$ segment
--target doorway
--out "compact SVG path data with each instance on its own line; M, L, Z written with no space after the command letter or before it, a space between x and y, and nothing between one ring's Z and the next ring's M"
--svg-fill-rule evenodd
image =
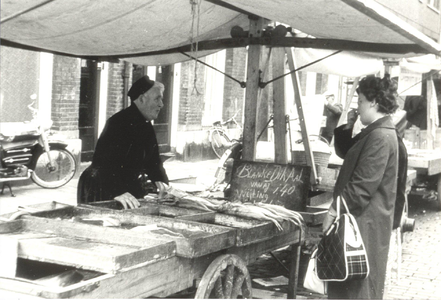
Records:
M155 80L160 82L164 84L165 88L163 96L163 102L164 106L161 110L159 114L157 119L153 122L153 126L155 131L158 143L160 153L170 152L171 148L170 144L171 136L170 129L171 131L171 122L173 87L173 78L174 70L173 65L169 65L165 66L160 66L156 67L155 76ZM134 65L133 72L133 83L147 73L147 67L145 66Z
M98 122L99 87L100 85L100 73L98 69L96 61L88 60L82 60L80 88L79 122L79 136L82 142L81 158L82 162L87 162L92 160L97 138Z

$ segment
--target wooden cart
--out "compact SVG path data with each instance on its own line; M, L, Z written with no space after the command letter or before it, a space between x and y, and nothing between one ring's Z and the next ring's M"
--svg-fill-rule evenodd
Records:
M291 264L289 283L289 297L295 297L300 249L302 239L300 229L288 221L282 222L282 232L271 222L248 219L216 213L143 203L141 208L128 211L117 210L117 202L111 201L94 206L68 206L56 202L30 207L26 210L34 211L14 221L0 222L0 236L3 246L7 244L17 248L17 268L14 276L10 277L3 274L0 278L0 295L7 297L74 298L135 298L168 296L197 286L196 298L221 298L252 297L251 280L246 266L261 255L288 245L298 245L293 250L295 264ZM55 285L51 277L74 273L73 282ZM106 218L119 220L121 227L104 227L102 221ZM141 228L157 224L158 230L138 231L129 229L135 226Z

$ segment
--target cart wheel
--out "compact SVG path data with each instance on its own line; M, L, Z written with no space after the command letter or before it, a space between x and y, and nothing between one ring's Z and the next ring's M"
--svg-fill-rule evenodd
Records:
M195 297L197 299L217 298L218 299L225 298L230 299L245 298L252 298L251 278L244 262L239 256L232 254L226 254L218 257L211 263L205 272L199 284Z

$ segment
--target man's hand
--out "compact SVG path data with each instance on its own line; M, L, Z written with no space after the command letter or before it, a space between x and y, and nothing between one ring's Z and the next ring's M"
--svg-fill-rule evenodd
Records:
M119 202L123 205L124 209L128 209L129 208L131 209L140 207L140 203L139 202L134 196L127 192L123 194L114 198L115 200Z
M160 181L156 182L155 183L158 189L158 199L163 199L163 198L165 195L167 191L168 185L163 182L158 182Z

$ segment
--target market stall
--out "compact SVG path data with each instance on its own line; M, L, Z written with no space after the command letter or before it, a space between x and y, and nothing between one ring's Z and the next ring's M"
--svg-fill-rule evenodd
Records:
M179 198L179 205L158 204L154 201L141 201L142 207L124 212L116 201L107 201L76 207L55 202L30 206L17 213L3 216L0 225L3 261L9 261L2 268L0 279L1 295L7 297L76 298L139 298L151 296L158 297L168 296L197 287L196 298L221 298L252 297L251 279L246 266L262 254L287 246L293 246L293 262L290 273L290 294L295 297L298 273L299 249L302 239L301 224L285 219L276 221L260 220L232 215L225 206L226 213L181 207L182 203L189 204L195 196L188 195ZM215 204L221 201L210 200Z
M7 258L20 263L0 277L1 293L49 298L128 298L169 295L196 286L198 290L196 296L202 298L228 296L252 297L250 280L246 265L262 254L289 245L294 245L288 298L296 297L299 251L303 240L301 225L282 218L262 221L256 215L245 218L224 211L237 211L237 207L260 207L253 202L268 204L266 196L277 195L278 205L298 210L306 223L317 221L306 212L306 194L309 189L332 189L333 176L328 176L326 167L320 172L316 165L303 113L297 66L292 47L361 51L383 56L393 54L440 53L441 47L423 34L403 24L398 17L371 1L296 1L284 1L275 8L271 1L221 1L184 2L134 1L130 4L117 1L97 3L46 1L32 7L12 2L2 6L2 45L90 59L113 61L121 59L139 64L156 65L194 59L220 49L248 46L243 150L241 163L235 166L233 177L233 201L222 202L220 210L197 211L179 206L172 208L159 204L143 203L141 209L121 212L111 202L89 207L76 207L53 204L49 208L39 209L17 220L13 218L0 223L1 238L11 247ZM295 166L287 160L286 107L283 80L274 81L274 163L256 163L256 151L259 93L264 86L260 71L264 69L262 45L274 48L275 63L273 77L283 76L285 56L288 60L305 150L306 166ZM315 36L304 38L286 32L264 31L269 19L290 25ZM38 269L40 263L56 264L54 274L27 274L28 270ZM71 284L54 286L53 278L61 278L66 267L73 278ZM245 32L245 36L229 36L235 25ZM267 179L276 174L278 186L266 186ZM340 20L335 10L346 16L347 20ZM176 14L170 16L170 6ZM323 10L315 9L319 4Z

